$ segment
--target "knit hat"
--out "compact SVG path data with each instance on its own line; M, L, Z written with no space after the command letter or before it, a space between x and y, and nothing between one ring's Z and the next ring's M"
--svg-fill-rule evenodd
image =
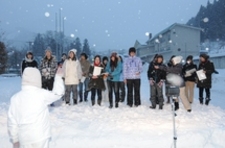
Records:
M50 47L47 47L45 51L45 52L49 52L52 53L52 51Z
M25 69L22 76L22 86L34 86L40 88L41 88L42 84L41 80L41 76L40 71L36 68L30 67L29 67L25 68Z
M111 57L117 57L117 53L116 52L112 52L111 55Z
M176 57L172 58L173 64L176 65L182 62L183 57L181 56L174 56Z
M136 53L136 49L133 47L132 46L129 50L129 54L132 52Z
M76 55L77 51L76 49L71 49L69 52L69 53L72 52Z

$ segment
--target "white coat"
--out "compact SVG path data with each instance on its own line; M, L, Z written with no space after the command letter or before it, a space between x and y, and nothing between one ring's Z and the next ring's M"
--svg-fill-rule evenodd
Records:
M82 71L80 63L77 59L76 61L74 60L69 59L65 60L65 61L63 65L64 75L65 81L65 85L77 85L79 84L79 80L81 80L82 76Z
M52 103L61 98L64 93L64 86L62 78L56 75L53 90L49 91L41 88L41 75L38 69L34 68L25 68L22 78L22 90L14 95L11 99L8 114L8 132L12 143L16 143L19 142L21 146L41 142L45 140L50 138L50 123L48 105Z

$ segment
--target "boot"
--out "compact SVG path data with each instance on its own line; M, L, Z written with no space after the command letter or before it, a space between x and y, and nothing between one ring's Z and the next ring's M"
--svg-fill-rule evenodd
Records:
M174 109L176 112L179 108L179 102L174 102L175 107Z
M111 102L109 106L110 109L113 108L113 104Z
M77 102L77 99L74 99L74 103L76 106Z
M82 93L79 93L79 96L80 100L79 101L80 103L83 102L83 97Z
M116 109L117 108L119 107L118 102L115 103L115 104Z
M92 102L92 106L96 105L95 104L95 100L90 101Z
M150 106L150 109L155 109L156 107L157 106L152 106L154 105Z
M206 105L208 105L211 99L207 98L206 97L205 104Z
M101 106L101 100L98 100L98 105Z
M203 98L199 98L200 104L203 104Z
M159 109L162 110L163 109L163 105L159 105Z

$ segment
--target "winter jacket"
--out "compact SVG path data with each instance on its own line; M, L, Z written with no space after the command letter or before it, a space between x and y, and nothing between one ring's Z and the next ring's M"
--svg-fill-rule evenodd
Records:
M109 73L109 75L108 80L116 82L119 82L120 81L120 77L122 69L122 66L120 61L118 61L117 66L112 72L112 69L110 67L110 62L112 61L109 61L106 67L105 71L108 73Z
M78 60L67 59L67 61L66 59L63 65L64 76L63 76L65 79L65 85L77 85L79 84L79 80L81 80L82 76L82 71L80 63Z
M181 77L183 77L182 74L182 64L177 64L175 65L170 67L166 66L159 66L159 69L166 71L168 73L170 73L178 75ZM180 86L180 87L184 87L185 86L184 81Z
M155 81L157 83L158 83L162 80L165 80L166 76L166 72L162 70L158 69L155 69L154 66L157 65L157 66L161 66L165 67L165 65L161 63L160 64L151 62L149 65L148 72L147 70L147 75L149 80L151 79Z
M206 62L202 63L199 64L198 70L203 70L207 73L205 73L207 78L204 80L198 80L197 85L197 87L211 88L212 82L212 73L214 72L215 68L214 69L214 64L208 60Z
M36 60L32 59L28 59L26 56L25 58L22 62L22 65L21 70L23 74L24 69L27 67L34 67L38 68L38 62L37 64Z
M48 105L57 100L61 98L64 93L64 86L62 78L56 76L53 91L49 91L41 88L41 75L38 69L34 68L25 68L22 78L22 88L19 92L12 96L8 112L8 131L10 138L11 142L14 143L18 142L22 145L30 144L39 142L44 140L50 138L50 127L49 112Z
M48 79L54 78L55 75L57 70L57 62L54 56L53 56L49 59L46 58L48 57L44 57L41 63L40 68L41 73L43 78Z
M89 70L89 74L90 80L88 86L88 88L89 90L93 88L104 90L105 90L105 86L103 78L103 75L99 75L97 79L94 79L92 78L94 70L94 66L92 65L91 65ZM102 69L101 73L103 74L104 72L103 65L99 66L103 68Z
M190 70L195 69L195 71L197 71L197 66L193 63L189 63L191 64L185 63L187 64L183 65L182 73L183 73L184 80L187 81L195 82L196 80L196 72L190 73L192 74L189 76L184 76L186 75L186 71Z
M80 64L82 69L82 73L86 75L83 76L88 77L89 70L91 65L89 61L87 60L80 60Z
M133 57L129 56L131 57L126 58L126 59L123 66L123 73L124 79L140 79L141 75L140 74L142 71L142 62L140 58L135 56Z

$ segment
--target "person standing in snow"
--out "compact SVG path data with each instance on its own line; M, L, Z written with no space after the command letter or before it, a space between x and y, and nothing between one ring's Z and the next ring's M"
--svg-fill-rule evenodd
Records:
M29 50L26 54L25 58L22 62L22 66L21 69L22 73L20 74L22 74L25 68L28 67L34 67L38 68L38 64L36 60L34 60L34 57L32 52L30 51Z
M148 71L148 77L150 85L150 92L151 96L150 101L151 99L152 106L150 106L151 109L155 109L156 107L157 102L156 98L158 99L159 103L159 109L163 109L163 104L164 100L163 95L163 83L165 79L166 75L165 71L159 69L155 69L154 66L166 66L163 63L163 56L161 55L157 55L156 60L153 64L153 66L150 65Z
M136 56L136 49L133 47L132 46L129 50L129 56L125 61L123 67L123 71L124 81L126 85L127 83L127 100L128 100L127 104L131 107L133 106L133 101L134 99L134 104L137 108L140 104L141 105L140 91L141 79L140 80L142 69L142 62L140 58ZM134 91L134 96L133 93L133 89Z
M163 66L153 66L157 69L160 69L166 71L166 72L174 74L180 76L181 80L183 80L182 75L182 63L181 65L182 57L180 56L175 56L172 60L173 66L169 67ZM185 109L189 112L191 112L191 107L190 103L187 98L185 92L185 85L184 81L182 81L179 87L180 87L180 94L179 94ZM175 110L178 110L179 109L179 105L178 100L176 100L175 105Z
M183 73L185 82L185 93L189 102L192 103L194 99L194 90L196 79L196 73L197 67L193 62L193 57L194 56L190 55L186 58L186 62L183 66L183 71L182 69Z
M7 123L10 140L13 144L13 148L48 148L51 134L50 133L50 125L48 105L57 100L61 98L64 93L64 87L62 77L56 75L53 90L49 91L41 88L42 84L40 71L36 68L29 67L24 70L22 77L22 88L19 92L12 96L8 112L8 119Z
M108 90L107 77L109 77L105 74L104 73L103 77L105 88L105 90L102 90L102 99L106 101L109 101L109 94ZM102 64L105 72L106 67L108 63L108 57L106 56L105 55L102 59Z
M94 62L93 65L90 66L89 73L90 80L88 86L89 90L91 90L91 98L92 106L96 105L95 104L95 98L97 92L98 100L97 102L99 106L101 106L102 96L102 90L105 90L104 80L103 79L103 75L104 71L103 66L101 63L101 59L100 55L96 55L94 58ZM100 74L96 75L94 74L95 68L96 66L96 69L101 69Z
M89 79L88 74L90 67L91 64L90 63L88 60L88 57L86 53L81 53L80 58L80 62L82 70L82 76L83 82L82 80L79 84L79 95L80 101L78 102L82 102L83 100L84 97L84 101L87 102L88 100L87 101L88 93L88 87ZM85 89L85 90L84 94L83 92L83 85Z
M122 67L120 74L119 87L119 94L120 102L124 102L126 93L125 89L125 85L123 75L123 69ZM120 61L123 68L123 64L123 62L124 64L123 59L121 55L118 56L118 61Z
M66 59L63 65L64 74L65 84L65 100L66 104L70 104L70 96L72 92L73 100L74 104L78 104L77 103L78 94L77 87L82 77L82 71L81 66L79 60L77 60L76 55L77 50L75 49L71 49L69 52L68 59Z
M209 56L205 54L201 54L200 57L200 62L198 68L198 70L203 70L204 74L205 72L206 78L207 79L201 80L198 79L197 84L198 89L199 87L199 98L200 104L203 104L203 99L204 101L203 93L205 89L206 94L205 103L207 105L208 105L211 99L210 96L210 89L212 85L212 74L213 74L215 70L214 65L213 63L209 61Z
M40 69L42 77L42 88L49 90L52 90L54 81L54 78L56 73L57 67L57 63L56 59L52 54L51 48L49 46L45 51L45 56L41 62L40 67Z
M66 53L62 53L61 59L60 63L61 61L62 65L67 58L67 54Z
M106 69L106 73L108 73L108 79L107 81L109 93L109 104L110 102L109 108L112 108L113 106L113 93L114 91L115 101L115 107L118 108L119 106L119 85L120 75L122 68L121 62L119 61L118 60L117 53L115 53L113 52L110 57L110 60L108 64L107 65Z

